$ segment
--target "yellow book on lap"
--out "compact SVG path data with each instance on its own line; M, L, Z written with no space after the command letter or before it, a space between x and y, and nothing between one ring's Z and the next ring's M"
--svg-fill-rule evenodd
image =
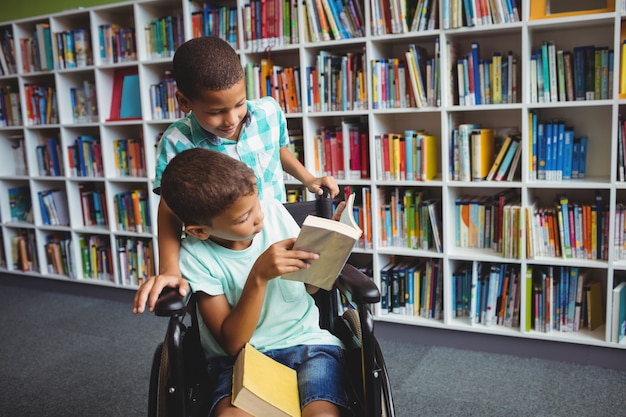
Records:
M233 405L257 417L300 417L301 414L296 371L278 362L255 349L252 345L246 344L239 354L233 368L233 388L231 401Z

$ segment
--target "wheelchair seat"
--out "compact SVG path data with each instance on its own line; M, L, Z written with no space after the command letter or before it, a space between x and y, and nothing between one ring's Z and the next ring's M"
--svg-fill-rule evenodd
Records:
M352 399L352 415L362 417L396 417L389 379L382 352L374 334L374 324L369 305L380 302L380 293L373 280L350 264L346 264L331 291L320 290L313 296L320 311L320 325L327 329L341 340L346 348L346 365L350 384L349 393ZM185 417L208 416L208 399L212 390L212 382L208 375L207 366L200 342L194 296L191 292L185 297L181 297L176 289L166 288L161 294L155 306L155 315L170 317L164 340L157 346L153 358L150 379L148 417ZM285 207L300 225L309 213L328 218L332 217L332 200L328 198L318 198L310 202L287 203Z

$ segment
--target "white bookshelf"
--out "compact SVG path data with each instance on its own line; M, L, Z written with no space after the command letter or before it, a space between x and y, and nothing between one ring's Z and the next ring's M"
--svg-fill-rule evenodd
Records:
M371 263L375 281L380 282L379 270L392 259L432 258L441 260L443 275L443 316L440 320L381 313L380 308L375 306L375 319L403 324L625 349L626 343L610 343L610 330L612 289L617 281L626 277L626 263L609 250L608 261L551 258L527 259L524 247L522 259L506 259L490 250L462 249L454 245L454 200L464 194L493 195L500 191L517 190L524 209L537 200L551 202L560 191L583 201L592 200L595 191L599 189L611 209L609 235L611 240L616 231L615 204L626 203L626 184L616 180L617 118L626 107L626 100L617 98L623 15L621 2L616 12L537 20L528 20L530 0L521 0L521 22L455 29L440 29L392 35L372 36L369 24L366 36L362 38L311 43L305 41L305 24L302 10L298 16L299 44L272 47L270 53L275 65L307 67L314 64L317 53L322 49L340 53L365 51L366 62L379 58L400 57L409 44L423 45L432 55L437 38L441 47L441 68L448 66L448 44L455 48L457 55L469 52L472 41L478 41L484 57L495 51L513 51L517 58L518 78L518 103L474 106L458 106L451 103L447 71L441 71L442 102L440 107L393 109L373 109L371 83L367 82L368 108L344 112L311 112L302 96L303 112L287 114L288 128L301 128L304 134L305 165L313 172L315 164L312 137L320 126L340 124L344 117L358 117L368 122L370 179L338 180L342 187L371 187L373 215L373 248L356 249L353 258L358 263ZM156 137L175 119L154 120L150 110L149 86L160 81L165 70L171 69L171 58L150 58L142 29L150 19L167 15L183 14L185 40L192 38L191 16L203 3L180 0L141 0L72 10L0 24L12 30L20 69L19 38L30 36L36 23L49 22L52 32L81 28L90 30L94 64L86 67L0 76L0 86L10 86L21 93L22 117L26 120L24 85L30 83L53 83L56 87L60 122L42 126L0 127L0 229L5 263L0 265L1 272L45 278L136 289L136 284L125 284L117 272L108 280L87 279L81 267L79 239L96 236L111 244L113 271L118 271L119 263L115 250L117 239L139 239L153 244L156 254L156 212L158 197L152 194ZM452 313L451 274L460 264L473 261L515 264L524 273L529 266L577 266L591 271L603 284L606 324L592 332L582 331L573 333L525 331L525 279L521 284L521 326L512 328L497 326L470 325L467 318L455 318ZM582 44L606 45L614 50L613 98L606 100L542 103L530 103L529 64L531 52L544 40L554 40L560 48L570 50ZM479 123L486 127L518 127L522 134L521 179L511 182L459 182L448 179L448 149L453 123ZM378 190L395 187L426 189L442 202L443 252L380 246ZM556 182L531 180L529 172L528 113L535 110L547 119L560 118L575 126L577 134L589 136L590 144L587 160L587 177L583 180ZM373 150L375 135L386 132L402 132L407 129L424 129L437 137L439 149L439 173L433 181L384 181L375 178L376 154ZM137 68L140 82L142 118L138 120L108 122L114 73L116 68ZM107 23L136 27L137 61L104 64L97 53L98 26ZM141 188L149 195L152 231L141 233L118 230L114 214L114 194ZM70 177L66 148L79 135L100 136L102 146L104 175L100 177ZM143 138L147 175L143 177L121 177L116 174L112 141L121 138ZM52 226L43 224L36 193L52 188L64 189L69 197L70 225ZM96 85L99 116L95 123L73 124L68 88L80 86L86 80ZM47 272L44 244L48 235L70 237L74 278ZM80 206L79 186L89 184L106 192L107 227L85 227ZM38 175L35 147L51 135L61 141L63 175L56 177ZM11 238L23 229L34 233L38 268L25 272L13 266ZM7 189L27 184L33 201L34 219L32 223L11 222ZM28 175L17 175L10 140L15 135L23 136L27 151ZM237 26L238 49L243 64L257 62L268 53L263 49L242 48L245 29L241 23ZM241 22L244 0L226 2L237 7L237 18ZM367 23L370 19L370 3L366 0L362 5ZM299 188L294 181L288 179L287 188ZM305 72L301 70L301 85L305 87Z

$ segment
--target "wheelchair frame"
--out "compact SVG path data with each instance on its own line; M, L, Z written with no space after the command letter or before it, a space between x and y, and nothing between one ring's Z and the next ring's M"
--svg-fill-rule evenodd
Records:
M374 321L368 305L380 302L380 292L372 280L352 265L346 264L336 282L334 290L329 291L319 290L314 297L320 311L320 325L339 337L350 352L346 353L348 373L360 375L360 383L352 387L353 407L357 416L372 417L395 417L395 410L387 371L381 349L374 335ZM168 328L163 342L158 345L153 358L150 381L148 412L148 417L192 417L208 415L207 397L212 388L200 342L194 296L181 297L175 289L165 288L155 306L155 315L169 317ZM307 215L313 213L329 219L332 215L332 199L320 198L314 201L284 205L300 225ZM355 314L340 314L340 294L355 307L357 319L351 319ZM191 323L184 323L188 315Z

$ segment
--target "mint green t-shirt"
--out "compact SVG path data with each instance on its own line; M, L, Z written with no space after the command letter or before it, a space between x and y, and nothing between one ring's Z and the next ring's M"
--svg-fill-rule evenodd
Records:
M233 309L241 295L245 283L252 266L256 260L271 244L284 239L297 236L299 228L279 200L268 199L261 202L261 207L265 215L263 230L254 239L250 247L240 251L227 249L209 240L202 241L191 236L186 237L182 243L180 255L180 265L183 276L189 281L192 291L216 295L224 294ZM329 332L319 327L319 312L312 297L306 292L305 285L300 282L285 280L278 277L268 282L266 295L258 323L250 342L255 348L261 351L291 347L298 345L322 344L342 346L341 342ZM226 355L199 317L201 340L207 359Z

